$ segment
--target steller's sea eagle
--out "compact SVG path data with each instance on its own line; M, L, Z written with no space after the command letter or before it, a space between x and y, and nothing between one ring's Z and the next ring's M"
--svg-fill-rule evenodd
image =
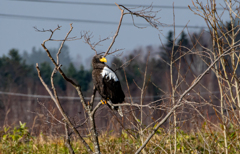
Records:
M122 90L120 82L116 74L109 66L104 63L107 62L106 58L101 55L95 55L92 60L92 64L93 68L92 75L93 83L96 89L102 97L103 101L101 99L102 104L107 104L107 101L111 100L111 103L110 102L108 103L118 104L123 103L124 101L125 96L123 91ZM108 104L109 107L114 109L117 110L120 115L123 116L122 111L120 105L119 107L117 106L112 107Z

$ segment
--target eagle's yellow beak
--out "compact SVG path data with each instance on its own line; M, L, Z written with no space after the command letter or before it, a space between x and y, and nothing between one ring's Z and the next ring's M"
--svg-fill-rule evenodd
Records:
M103 57L99 60L102 62L107 62L107 59L104 57Z

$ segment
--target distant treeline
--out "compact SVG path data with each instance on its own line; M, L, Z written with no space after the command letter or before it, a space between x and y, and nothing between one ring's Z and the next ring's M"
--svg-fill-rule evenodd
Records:
M11 88L15 87L22 88L26 88L28 83L31 82L38 83L39 79L37 75L37 72L35 67L36 63L40 61L39 66L41 70L41 74L45 82L50 86L50 77L53 70L53 66L49 61L47 55L44 51L40 50L36 52L34 48L33 51L29 56L26 52L22 57L19 53L17 49L11 49L6 57L4 54L0 59L0 87L1 91L11 91ZM89 84L91 81L91 70L85 70L82 64L79 69L76 69L74 65L71 62L69 57L68 52L63 52L63 56L59 56L63 65L63 69L67 76L75 80L81 86L83 91L87 91ZM66 90L66 83L60 75L61 74L57 74L54 80L57 87L64 91ZM54 54L57 51L53 49L52 53ZM44 53L45 55L47 57L44 57ZM34 65L34 60L36 60Z
M203 72L207 67L206 62L210 62L208 58L203 61L204 56L193 55L196 52L212 48L212 40L210 34L204 31L197 33L187 34L183 32L178 39L174 41L173 31L169 31L166 37L167 41L158 46L154 46L140 47L131 51L126 51L124 55L119 58L113 58L110 65L115 71L117 68L117 73L121 81L125 93L131 93L132 96L139 96L139 87L141 87L143 83L143 79L147 61L148 61L147 70L147 89L145 95L150 96L154 100L161 98L161 96L171 93L169 89L170 84L169 79L169 64L171 60L175 61L175 68L173 72L174 80L177 80L178 69L179 63L181 66L181 73L185 79L186 87L184 86L178 87L183 89L187 87L188 82L191 82L193 78ZM35 66L38 62L44 82L50 86L50 77L53 70L53 65L43 49L37 49L33 48L31 52L32 53L24 52L21 56L17 49L10 50L8 54L0 57L0 91L11 92L31 93L35 93L42 85L39 80ZM85 69L84 65L76 66L69 55L70 52L67 46L64 46L60 55L60 63L62 64L62 68L66 75L78 83L85 95L91 95L92 87L92 82L91 69ZM68 84L64 80L58 72L54 79L55 85L62 95L68 96L70 92L66 93ZM58 48L50 49L51 55L56 55ZM214 74L208 77L214 81ZM209 84L211 91L215 88L211 88L213 83ZM148 58L148 52L150 52L150 56ZM240 75L240 70L236 72ZM192 52L189 54L185 54L188 52ZM207 83L205 83L208 88Z
M130 51L128 55L117 58L113 58L111 67L118 70L117 73L127 91L126 84L127 80L130 88L133 93L138 89L135 84L141 84L143 80L143 72L145 69L147 58L147 53L150 52L150 56L148 62L148 76L153 84L149 84L148 93L155 96L161 94L157 87L162 87L163 80L169 79L164 72L168 71L168 66L173 45L173 32L169 31L167 38L167 42L163 45L156 47L149 46L145 48L140 48ZM21 92L26 91L26 89L30 83L40 83L35 85L41 85L36 71L35 64L38 63L41 71L42 76L45 82L50 86L50 77L53 69L53 65L43 49L37 49L33 48L31 53L25 52L21 56L16 48L9 51L8 55L3 55L0 59L0 91L11 91L11 89L21 89ZM62 68L68 77L71 78L81 85L82 91L86 92L92 88L91 77L91 69L85 69L83 65L78 66L78 68L74 65L69 55L69 50L67 46L64 46L60 55L60 61L62 65ZM174 59L180 56L183 52L187 50L186 47L190 49L193 47L194 41L183 32L179 39L176 41L174 49ZM211 46L211 42L206 38L211 37L205 33L201 32L198 34L194 33L191 37L198 38L198 42L203 44L206 48ZM56 87L64 92L66 89L66 83L59 73L57 74L54 79ZM192 56L184 59L194 66L194 62ZM51 55L56 55L58 48L54 49L50 49ZM132 59L133 59L122 68L118 69L121 65ZM186 48L181 48L180 46L184 46Z

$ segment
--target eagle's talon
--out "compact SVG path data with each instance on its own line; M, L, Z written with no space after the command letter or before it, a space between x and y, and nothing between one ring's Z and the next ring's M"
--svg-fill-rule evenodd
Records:
M101 100L102 105L103 104L107 104L107 101L106 100L104 101Z

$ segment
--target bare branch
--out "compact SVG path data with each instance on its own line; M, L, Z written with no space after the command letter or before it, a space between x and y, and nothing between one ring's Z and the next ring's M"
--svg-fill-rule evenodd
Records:
M64 44L72 30L73 29L72 24L71 22L70 27L70 29L66 36L65 37L65 38L62 42L58 51L57 56L56 54L57 60L57 65L59 65L59 55L61 52L61 50Z
M129 60L116 69L115 68L115 72L120 69L128 66L131 62L132 61L141 54L138 54L138 55Z
M112 42L107 50L104 55L105 58L108 54L108 53L112 47L114 43L116 38L118 35L122 22L122 21L124 14L124 9L123 11L117 3L114 3L117 5L121 12L121 15L118 27L116 32L113 38Z
M88 150L88 152L92 153L92 151L89 146L82 137L72 124L65 113L64 112L62 107L60 103L59 102L58 98L54 85L51 86L53 86L53 90L56 97L56 99L54 96L51 91L46 84L42 78L40 70L38 66L38 64L36 64L36 68L38 73L38 76L43 85L48 92L52 99L55 103L61 114L64 118L68 124L78 136L84 145ZM55 75L55 69L52 74L51 78L52 80L54 73ZM52 83L53 85L53 82Z
M136 11L134 12L122 5L119 5L119 6L124 8L124 9L128 11L129 12L124 14L130 14L132 15L133 23L136 27L140 28L144 28L145 27L140 27L135 25L133 17L133 15L137 17L140 17L144 19L153 27L158 29L158 25L162 25L158 20L161 18L156 18L157 13L161 10L157 11L153 11L153 8L151 4L149 7L143 7L142 10L138 11Z
M109 39L109 37L103 39L99 38L99 41L95 43L96 42L91 43L91 40L93 37L92 33L89 33L89 31L86 32L85 31L83 35L81 32L81 36L84 37L85 43L87 43L91 48L91 49L95 51L95 55L97 55L97 52L95 48L96 48L96 46L100 45L100 43Z
M173 106L173 107L168 113L158 124L153 130L152 132L147 138L142 146L137 150L135 154L139 154L141 151L146 145L156 132L158 129L168 118L175 110L177 108L181 106L182 104L182 100L185 96L190 91L194 88L203 77L203 76L207 74L207 73L215 64L217 62L224 56L225 56L230 53L228 52L232 50L231 49L236 47L237 46L240 46L240 45L236 45L236 46L232 47L231 48L227 50L216 59L203 73L196 78L190 87L186 90L184 92L180 97L176 103L177 104Z
M69 150L70 154L75 154L74 150L73 150L71 145L70 142L70 138L68 130L68 126L66 122L65 125L65 144Z
M61 124L65 124L64 123L56 118L51 112L51 111L48 110L44 104L38 101L39 104L49 113L51 117Z

